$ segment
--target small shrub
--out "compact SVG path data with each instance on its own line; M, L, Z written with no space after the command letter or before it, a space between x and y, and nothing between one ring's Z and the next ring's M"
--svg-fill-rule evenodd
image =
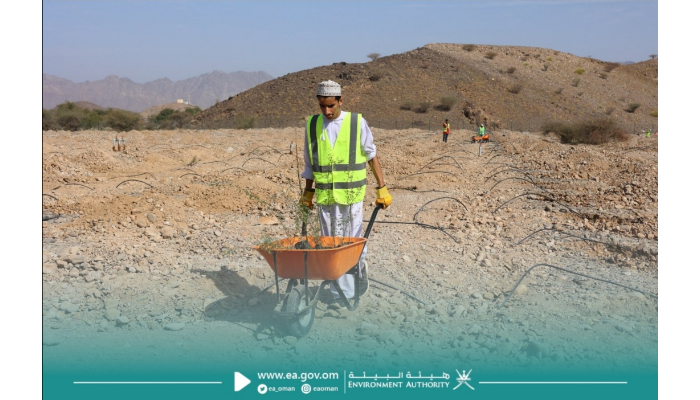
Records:
M369 76L369 80L374 82L380 80L382 76L380 73L376 72Z
M542 71L547 71L549 67L548 64L544 64L542 68Z
M507 69L507 73L512 74L518 69L515 67L510 67Z
M630 113L634 113L641 105L642 104L636 103L630 103L625 110L626 112Z
M612 119L605 118L600 119L575 123L551 122L544 124L541 129L545 135L551 132L559 135L562 143L575 144L601 144L613 141L624 141L629 140L629 135L625 132L617 127Z
M450 111L452 107L456 104L458 100L456 98L452 97L441 97L440 99L440 103L435 106L436 111L437 110L444 111Z
M189 163L187 164L186 165L191 167L196 165L199 161L198 157L197 156L193 156L193 157Z
M470 52L474 51L477 47L476 45L472 44L466 44L462 46L463 50Z
M413 109L414 103L410 101L405 101L400 105L400 109L403 110L409 110Z
M613 107L607 107L605 110L605 114L607 115L611 115L613 113L614 109Z
M516 84L507 88L508 92L512 93L513 94L519 94L523 87L521 84Z
M547 57L547 61L550 61L551 63L552 59L551 57Z
M432 104L429 102L421 102L414 110L414 112L419 113L426 113Z
M105 122L115 130L118 131L129 131L138 127L142 121L142 117L137 113L124 110L110 109L107 113L105 118Z
M604 71L609 73L621 65L618 63L605 63L605 64L603 68Z
M577 96L581 97L582 96L584 92L579 92L578 91Z
M371 53L366 56L369 58L373 61L374 61L381 56L380 55L379 53Z
M650 114L650 116L657 118L658 116L658 111L654 110L656 111L652 111Z
M563 88L561 87L557 89L553 92L556 94L561 94L563 92Z
M521 57L520 60L524 62L529 60L529 56L526 55L526 56Z
M600 72L598 76L602 79L607 79L608 75L608 74L604 72Z
M496 57L497 53L492 51L490 51L485 54L485 58L490 59L494 59Z
M254 116L240 115L236 117L235 118L235 129L250 129L254 127L256 121L256 117Z
M574 73L575 73L579 75L583 75L585 73L585 69L581 68L579 68L574 71Z
M571 83L571 86L576 87L578 87L580 83L581 79L579 78L574 79Z

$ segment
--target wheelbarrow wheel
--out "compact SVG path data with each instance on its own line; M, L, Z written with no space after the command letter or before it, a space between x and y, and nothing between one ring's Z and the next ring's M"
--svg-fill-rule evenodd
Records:
M306 336L311 329L315 315L315 307L313 307L304 314L297 317L290 318L287 322L287 329L291 335L298 337ZM305 295L304 287L300 285L293 287L288 295L284 305L283 306L283 311L288 312L296 312L306 307Z

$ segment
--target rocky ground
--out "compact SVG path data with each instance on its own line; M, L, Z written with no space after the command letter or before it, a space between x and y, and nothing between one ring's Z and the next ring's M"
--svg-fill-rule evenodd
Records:
M480 146L469 142L472 132L457 130L444 145L441 136L422 130L373 130L387 182L394 199L391 208L380 212L368 244L372 286L356 311L328 309L323 295L311 334L300 339L287 335L271 313L276 303L273 284L275 274L253 247L265 240L297 235L294 206L299 193L300 147L290 153L290 142L303 143L302 128L286 129L128 132L126 152L112 151L112 134L101 131L43 133L43 314L45 358L62 357L78 345L98 348L107 342L147 357L160 352L192 352L204 341L219 339L231 345L219 357L249 357L252 361L281 356L304 357L318 349L331 352L339 339L356 346L360 351L340 355L342 361L369 357L398 365L406 358L420 356L430 360L452 358L472 362L542 364L563 362L657 363L658 328L658 148L656 138L633 137L629 142L602 146L562 145L553 137L504 130L491 133L496 141ZM365 201L365 221L370 217L375 193L368 189ZM508 295L528 269L538 264L512 293Z

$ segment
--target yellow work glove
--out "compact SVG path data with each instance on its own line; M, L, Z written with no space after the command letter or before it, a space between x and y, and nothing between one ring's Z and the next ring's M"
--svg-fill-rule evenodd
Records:
M381 206L383 210L387 208L391 205L392 201L392 197L389 193L386 185L382 187L377 189L376 194L377 199L375 203L377 206Z
M313 202L313 198L315 191L314 189L308 190L310 189L305 189L303 195L300 200L300 204L301 206L305 206L311 210L315 209L314 208Z

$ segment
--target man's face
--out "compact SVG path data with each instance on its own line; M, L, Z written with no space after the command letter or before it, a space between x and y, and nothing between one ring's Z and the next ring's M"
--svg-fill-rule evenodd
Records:
M321 111L321 112L327 119L332 120L337 118L340 114L340 108L342 105L343 101L342 97L338 100L335 99L335 97L317 97Z

